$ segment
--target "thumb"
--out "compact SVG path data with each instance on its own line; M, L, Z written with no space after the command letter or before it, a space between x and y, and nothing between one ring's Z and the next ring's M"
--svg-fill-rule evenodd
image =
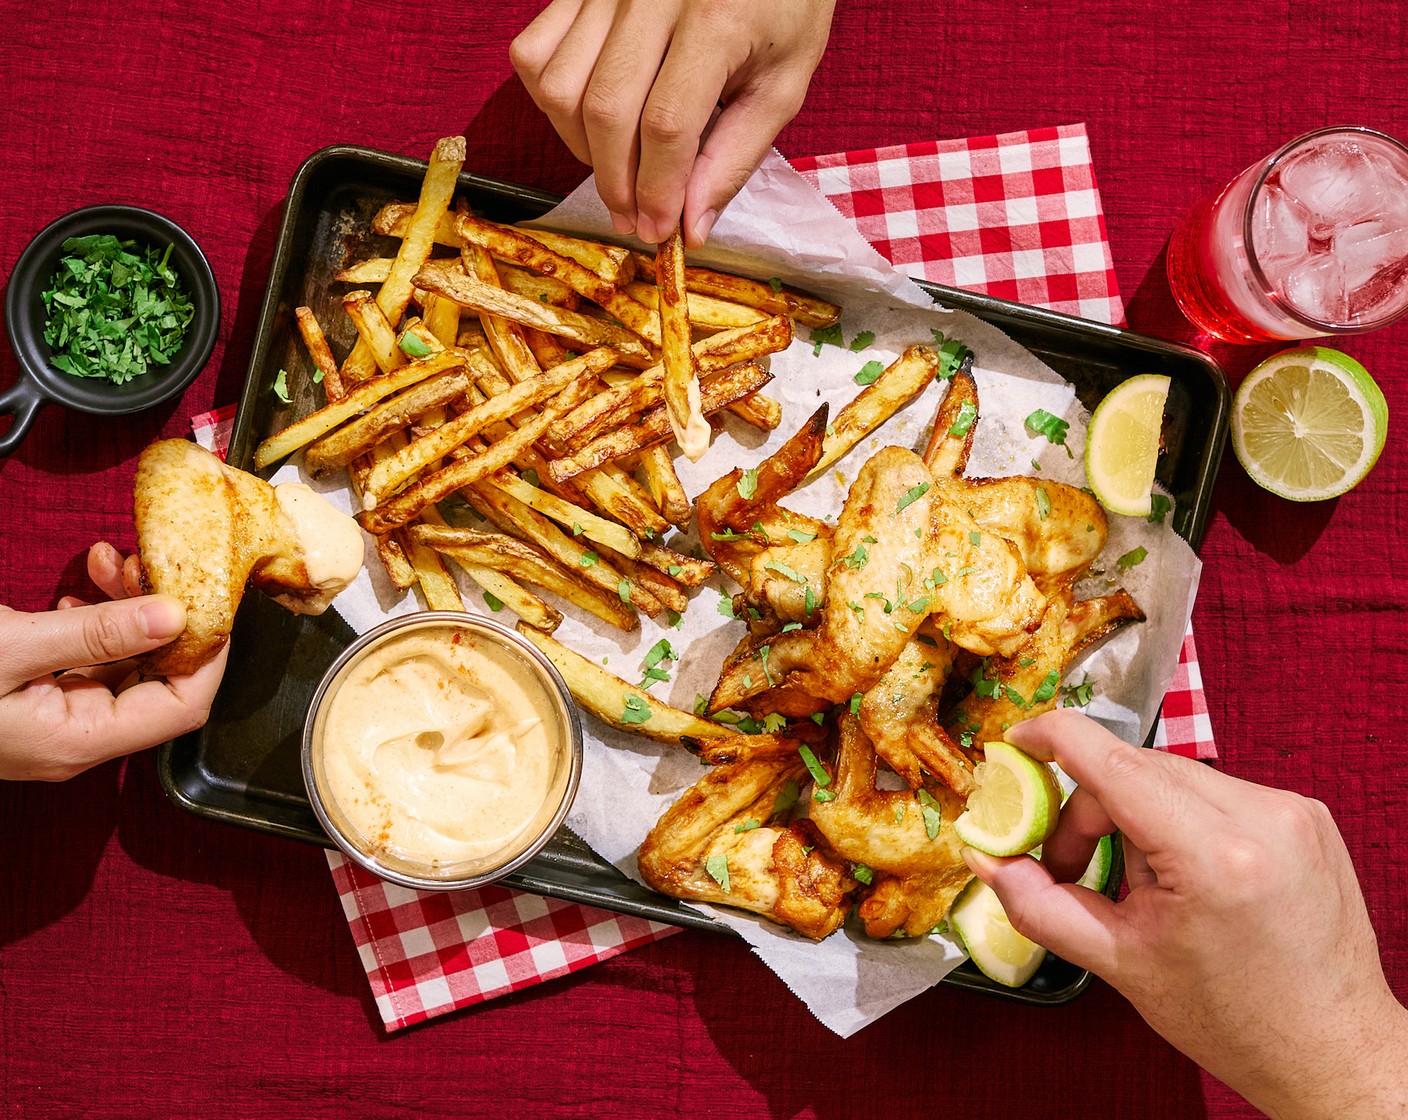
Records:
M33 614L13 613L0 619L0 692L8 692L26 682L49 673L117 661L155 649L176 637L186 627L185 605L170 596L154 595Z
M1071 884L1057 884L1039 861L1026 856L997 858L965 846L961 854L972 871L996 893L1014 930L1073 964L1109 979L1120 961L1120 936L1124 922L1117 905L1103 894Z

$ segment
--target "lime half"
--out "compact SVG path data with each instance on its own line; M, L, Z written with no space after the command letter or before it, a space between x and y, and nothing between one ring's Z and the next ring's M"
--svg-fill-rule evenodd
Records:
M1375 465L1387 435L1387 406L1383 393L1361 364L1342 352L1326 347L1303 347L1279 353L1256 367L1239 386L1233 402L1232 439L1235 455L1254 482L1271 492L1294 501L1314 501L1341 495L1361 481Z
M1063 792L1052 768L1004 742L985 743L985 758L974 770L975 789L969 796L966 809L955 821L956 834L967 845L994 856L1013 856L1027 852L1045 842L1057 825Z
M987 976L998 983L1010 987L1020 987L1030 979L1047 955L1047 951L1019 933L1012 927L995 892L976 878L962 892L951 908L948 919L949 925L962 942L974 964Z
M1087 474L1091 488L1102 505L1111 512L1129 516L1147 516L1151 509L1151 498L1160 444L1163 414L1170 384L1168 376L1148 374L1129 378L1114 389L1097 405L1088 428L1085 457Z

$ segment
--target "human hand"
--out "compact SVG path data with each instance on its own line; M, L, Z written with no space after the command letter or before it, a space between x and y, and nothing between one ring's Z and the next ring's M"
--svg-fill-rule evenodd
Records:
M1079 785L1062 810L1057 832L1043 845L1043 859L998 859L965 849L971 868L998 893L1014 928L1071 962L1099 974L1125 995L1155 1030L1209 1071L1275 1117L1408 1115L1400 1079L1408 1058L1408 1016L1386 985L1375 938L1348 852L1323 803L1233 778L1190 760L1129 746L1081 714L1061 710L1012 726L1007 739L1038 759L1055 760ZM1123 834L1128 894L1120 903L1074 884L1100 837L1117 829Z
M64 780L98 763L164 741L204 724L225 667L225 652L190 676L138 682L132 658L174 639L185 626L185 606L169 596L141 595L136 558L123 559L114 547L101 542L90 549L87 569L94 583L114 601L92 605L68 596L55 612L23 613L0 605L0 779Z
M644 242L659 243L681 224L688 246L703 245L719 213L752 174L778 132L800 109L812 74L826 46L835 0L554 0L511 44L511 60L525 87L577 157L594 168L598 189L620 234L635 232Z

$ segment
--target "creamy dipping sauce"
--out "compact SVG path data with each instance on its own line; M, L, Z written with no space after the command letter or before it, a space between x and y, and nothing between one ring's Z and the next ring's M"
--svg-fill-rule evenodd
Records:
M392 634L355 661L324 705L319 739L327 795L366 851L375 856L441 867L513 854L532 840L543 825L545 804L565 785L567 744L544 684L520 658L491 639L447 624Z
M330 592L328 599L348 586L361 570L365 550L361 531L355 520L338 510L308 486L301 483L284 483L274 487L275 497L281 509L294 524L310 585L318 590Z

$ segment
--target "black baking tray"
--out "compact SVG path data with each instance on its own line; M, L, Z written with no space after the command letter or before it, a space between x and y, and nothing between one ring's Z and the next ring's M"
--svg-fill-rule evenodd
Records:
M196 815L330 848L308 802L300 765L300 739L309 702L325 670L355 635L337 614L295 617L264 597L247 595L235 622L228 670L206 727L164 746L159 753L159 779L173 802ZM370 255L392 255L396 244L370 232L370 218L385 201L415 198L427 165L421 161L351 146L332 146L310 155L293 178L228 453L230 464L248 468L258 440L319 406L309 361L294 328L293 308L311 306L337 354L349 350L355 334L339 306L345 286L331 280L335 270ZM937 301L991 322L1067 378L1090 409L1114 386L1134 373L1163 373L1172 378L1158 479L1175 497L1172 526L1195 550L1201 543L1212 487L1226 438L1230 391L1220 367L1202 352L1121 329L955 289L924 284ZM712 919L626 879L564 827L532 862L504 881L509 886L688 927L730 932ZM1063 1004L1085 989L1090 974L1050 956L1032 980L1020 990L1000 987L967 963L944 978L946 983L1039 1004ZM561 199L558 195L464 173L458 185L469 206L491 218L511 222L538 217ZM289 403L281 402L272 388L280 369L288 371Z

